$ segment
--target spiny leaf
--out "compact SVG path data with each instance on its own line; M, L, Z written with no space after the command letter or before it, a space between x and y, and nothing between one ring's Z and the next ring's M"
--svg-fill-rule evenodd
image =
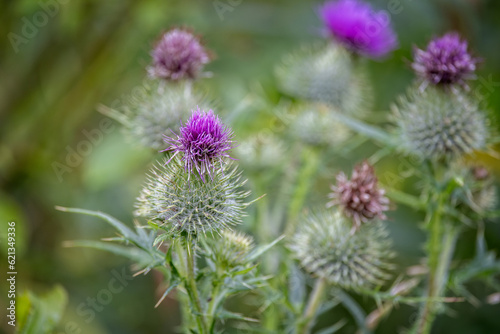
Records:
M285 237L286 236L282 235L270 243L268 244L257 247L250 253L246 259L249 262L253 261L259 257L275 245Z
M136 234L128 227L126 225L115 218L107 214L97 211L88 210L76 208L69 208L58 206L54 207L59 211L66 212L77 213L92 216L98 217L104 220L119 231L126 239L133 241L137 243L140 243L138 239Z

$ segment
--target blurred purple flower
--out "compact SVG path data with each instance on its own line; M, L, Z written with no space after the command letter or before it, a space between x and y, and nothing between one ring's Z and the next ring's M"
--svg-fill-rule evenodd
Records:
M448 33L441 37L433 39L428 45L426 50L415 48L414 53L414 60L412 67L418 75L428 82L434 84L459 84L466 87L465 80L474 78L474 73L478 59L471 56L467 51L468 46L467 41L461 40L458 33Z
M353 231L357 230L362 224L377 217L381 219L387 219L383 212L389 209L389 201L383 189L379 189L377 179L372 166L364 161L361 165L357 165L354 169L350 181L343 172L339 173L336 178L337 182L337 186L331 186L332 192L328 197L334 199L326 205L329 207L336 205L340 205L344 214L348 217L353 219Z
M232 130L224 125L211 109L207 112L198 110L193 111L192 115L183 127L181 126L179 135L175 138L165 136L165 142L171 146L164 151L173 151L174 154L170 160L179 153L183 153L182 161L185 163L185 170L191 174L196 170L203 181L205 181L204 174L212 175L215 169L215 163L222 163L223 158L232 158L228 155L228 151L234 147L233 134Z
M383 11L375 12L371 5L360 0L332 0L325 3L320 9L320 15L327 28L330 35L347 48L364 56L372 58L380 58L397 48L397 38L391 26L390 18L386 12Z
M153 77L169 80L194 79L199 75L204 65L210 61L210 56L198 38L189 31L175 28L162 35L152 52L153 63L148 69L149 75Z

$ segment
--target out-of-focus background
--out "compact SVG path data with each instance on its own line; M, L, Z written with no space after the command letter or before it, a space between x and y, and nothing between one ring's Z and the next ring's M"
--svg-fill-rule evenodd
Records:
M20 294L27 289L39 294L59 284L68 292L68 303L57 333L118 333L123 334L174 333L180 318L175 300L168 298L156 309L158 278L154 273L127 281L123 290L113 294L108 304L92 309L92 302L117 274L125 270L129 274L129 262L119 257L95 250L64 248L63 241L75 239L97 239L113 235L113 231L96 219L58 212L55 205L101 210L131 224L133 204L154 155L125 139L118 124L96 111L97 104L115 105L141 87L150 58L149 52L159 34L173 26L186 26L203 36L205 44L218 56L206 69L214 74L212 78L203 80L202 85L225 114L241 106L249 94L263 94L272 101L279 100L273 69L285 54L320 38L321 24L316 13L317 1L283 0L243 0L239 1L181 0L19 0L0 2L0 165L1 279L0 314L4 313L7 300L5 290L6 254L5 235L8 221L15 221L17 229L17 289ZM375 89L375 105L373 118L385 118L391 104L414 79L409 66L413 45L424 47L430 38L450 30L456 30L469 40L472 52L482 58L477 81L472 84L488 109L500 113L500 2L492 0L372 0L373 5L389 12L401 46L386 60L369 62L370 77ZM478 296L478 305L463 304L452 306L448 317L439 319L435 333L500 333L500 307L484 304L485 296L494 292L480 283L469 288ZM390 214L390 229L401 264L417 263L424 238L417 226L422 217L401 207ZM259 131L259 119L265 118L265 111L252 115L257 108L247 108L232 122L237 138ZM413 310L402 306L381 323L378 333L395 333L409 323ZM500 225L493 218L486 222L486 237L489 248L498 249L500 245ZM474 250L475 230L469 229L459 243L458 256L471 257ZM311 206L326 195L328 187L312 188L308 201ZM398 159L381 164L377 172L382 175L386 170L398 174ZM500 174L500 160L486 157L484 161L496 175ZM343 166L328 162L322 168L323 175L333 175ZM3 316L0 331L10 331ZM265 177L265 170L251 177ZM370 302L367 311L376 306Z

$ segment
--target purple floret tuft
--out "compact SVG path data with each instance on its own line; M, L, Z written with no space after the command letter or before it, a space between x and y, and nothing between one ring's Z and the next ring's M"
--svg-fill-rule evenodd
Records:
M198 38L190 32L185 30L174 28L164 34L158 42L152 52L153 63L148 69L149 75L152 77L175 81L185 79L194 79L200 75L204 65L210 61L210 56Z
M183 127L181 125L180 134L176 138L170 137L165 137L165 142L171 145L164 151L173 151L175 157L179 152L183 154L182 160L185 165L185 170L190 173L194 173L196 171L203 181L205 181L205 174L212 175L216 167L215 164L219 163L222 164L224 158L231 158L227 152L234 147L233 134L232 130L223 124L211 109L207 112L198 109L193 111L192 115Z
M371 58L380 58L397 48L397 37L392 29L390 19L387 13L383 11L376 12L371 5L360 0L332 0L325 3L320 9L320 15L330 35L341 44L345 47L364 56Z
M458 84L467 88L465 81L474 78L474 73L478 59L472 57L467 50L468 46L467 41L461 39L458 33L448 33L441 37L433 39L428 45L426 51L416 48L414 52L414 60L412 67L418 75L426 81L435 85L441 84L443 85Z

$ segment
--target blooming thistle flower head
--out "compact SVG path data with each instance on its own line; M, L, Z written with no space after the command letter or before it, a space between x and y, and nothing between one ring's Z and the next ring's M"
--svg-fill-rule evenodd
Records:
M149 174L148 181L137 198L135 215L146 218L164 230L174 234L184 232L191 234L208 233L218 233L228 227L241 222L247 204L242 202L250 193L237 190L247 181L240 181L241 173L227 164L222 168L214 169L211 182L204 182L198 178L189 178L189 173L185 171L182 161L178 157L174 157L170 162L154 167Z
M300 224L290 243L289 247L305 269L313 275L326 279L332 283L348 289L370 288L380 285L391 276L386 272L393 267L388 261L393 257L390 239L382 222L378 221L361 227L357 233L351 234L351 223L336 209L334 212L324 212L307 216Z
M210 60L210 56L198 38L189 31L182 29L174 28L162 35L160 39L157 43L152 52L153 64L148 68L149 76L174 81L184 79L194 79L198 77L203 68Z
M192 90L186 90L185 85L169 85L166 87L157 81L149 81L138 94L134 94L125 100L123 106L117 111L104 107L101 112L122 123L126 134L133 143L158 151L165 147L164 138L164 134L169 131L174 131L178 134L178 127L180 120L185 119L190 115L189 111L193 106L198 105L203 108L207 107L209 103L205 96Z
M275 71L280 90L289 95L297 98L315 102L321 102L333 107L338 111L351 114L355 113L359 114L363 111L369 109L372 95L372 91L363 72L355 69L347 52L338 46L332 45L317 44L300 50L286 56Z
M400 130L403 148L412 153L425 159L438 160L448 160L462 156L484 148L488 137L488 130L487 120L477 102L459 92L449 93L435 87L429 87L424 91L417 89L410 90L406 97L401 98L399 105L394 108L397 122Z
M389 201L385 194L385 190L378 187L378 180L371 165L364 161L362 164L356 166L353 171L350 179L342 172L337 175L337 184L331 186L332 192L328 197L334 199L326 205L328 206L339 205L346 216L352 219L353 223L353 231L358 231L362 223L368 222L376 218L386 219L384 212L389 209Z
M414 60L412 67L417 75L429 83L436 85L450 85L457 84L465 86L465 81L474 78L474 73L478 59L472 57L467 50L468 46L467 41L461 39L457 33L448 33L443 36L432 40L428 45L426 50L415 48L414 53Z
M184 126L180 127L180 134L176 138L166 137L165 142L171 145L164 151L173 151L175 155L181 153L185 168L189 174L197 172L201 179L205 181L205 174L213 175L216 169L216 164L222 164L225 158L230 158L228 151L234 147L233 134L232 130L224 125L211 109L207 112L198 109L194 110L191 116Z
M364 56L372 58L380 58L397 48L397 39L395 33L393 32L388 14L383 11L378 12L373 9L371 5L361 0L332 0L326 2L320 9L320 15L330 35L337 41L345 47Z

